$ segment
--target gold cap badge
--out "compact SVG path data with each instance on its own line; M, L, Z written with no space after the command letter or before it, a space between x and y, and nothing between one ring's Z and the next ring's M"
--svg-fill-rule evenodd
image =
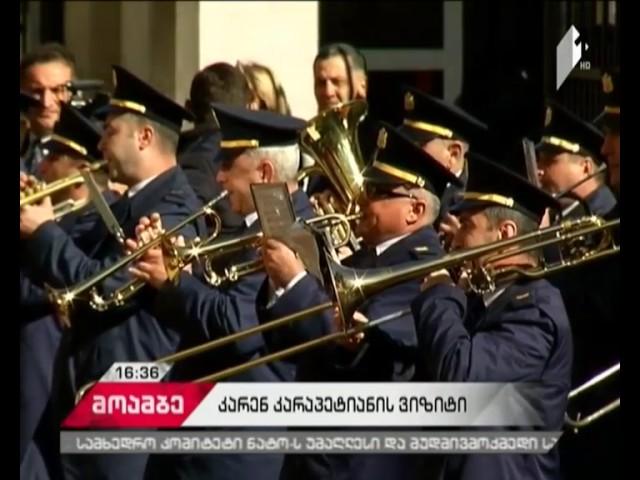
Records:
M544 126L547 127L549 126L552 120L552 108L548 106L546 109L545 117L545 121Z
M607 94L613 92L614 88L613 80L610 74L606 73L602 76L602 84L603 92Z
M379 131L377 142L377 148L382 149L386 148L387 138L387 132L385 128L381 128Z
M408 91L405 95L404 100L404 107L406 111L410 111L414 110L415 106L414 97L412 93Z

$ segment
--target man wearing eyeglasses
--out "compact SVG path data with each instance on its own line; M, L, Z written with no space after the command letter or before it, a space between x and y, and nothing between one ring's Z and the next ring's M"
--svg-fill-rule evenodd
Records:
M42 44L23 58L20 65L20 85L21 91L38 100L40 104L26 110L25 115L29 125L29 134L25 138L25 144L21 146L21 168L28 173L37 175L40 162L44 156L38 140L51 133L60 116L61 103L68 103L71 97L68 84L75 77L75 59L72 53L60 44Z
M378 135L377 148L372 162L364 172L366 183L365 194L360 203L363 217L357 228L365 247L343 261L345 265L359 269L389 268L421 258L438 259L443 253L437 233L431 225L439 213L439 198L449 182L459 184L459 179L395 128L383 123ZM332 346L307 352L297 358L296 381L369 382L409 381L414 374L414 352L417 345L415 328L410 316L406 316ZM284 244L272 239L266 239L262 251L263 262L273 288L265 283L256 302L261 322L269 321L326 301L327 295L317 279L305 271L302 264ZM414 467L411 455L296 455L286 456L281 478L336 478L365 479L409 478ZM420 281L407 281L367 299L354 316L353 321L363 323L407 308L410 301L420 293ZM282 331L266 332L264 337L269 347L275 351L324 335L341 327L330 311L320 317L292 323Z

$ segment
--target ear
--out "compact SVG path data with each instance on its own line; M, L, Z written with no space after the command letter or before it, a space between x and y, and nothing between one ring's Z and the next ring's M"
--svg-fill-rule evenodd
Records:
M359 72L354 75L354 99L366 100L367 96L367 91L368 85L367 76L363 72Z
M587 175L591 175L594 171L595 164L592 158L590 157L583 157L583 172Z
M144 150L150 146L156 134L153 128L149 125L145 125L140 128L137 131L138 144L138 148L140 151Z
M409 210L407 218L407 224L411 225L417 222L421 218L423 217L426 211L427 206L425 201L420 199L416 199L418 200L413 201Z
M450 141L447 148L452 159L456 167L457 166L461 165L463 158L464 152L462 143L459 141Z
M276 181L275 176L275 169L272 163L267 160L262 160L259 166L261 180L265 183L272 183Z
M500 239L502 240L515 237L518 233L518 229L516 223L511 220L503 220L499 226L498 231L499 229Z

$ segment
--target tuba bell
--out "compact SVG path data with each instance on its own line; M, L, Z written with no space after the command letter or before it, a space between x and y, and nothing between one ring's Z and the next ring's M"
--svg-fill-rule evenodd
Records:
M326 110L310 120L301 134L300 141L302 152L308 154L316 163L312 166L301 170L299 177L300 180L309 175L316 173L326 177L331 184L342 205L341 212L347 215L357 213L357 200L362 190L364 180L362 173L365 167L365 162L360 149L357 130L359 125L367 113L368 105L364 100L355 100L350 102L337 105Z

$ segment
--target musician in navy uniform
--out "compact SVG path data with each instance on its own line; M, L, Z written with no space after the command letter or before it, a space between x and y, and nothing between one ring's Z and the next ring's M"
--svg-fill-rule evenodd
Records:
M564 295L575 338L575 364L573 378L574 389L620 361L623 330L621 271L622 256L616 255L559 275L556 281ZM565 478L620 478L622 474L621 410L617 409L578 431L567 434L560 445L564 466ZM620 83L617 71L604 73L602 80L603 109L595 122L604 132L601 154L606 158L609 184L620 200ZM583 417L596 411L620 396L621 377L617 374L594 387L583 395L571 412L573 419L579 410ZM615 207L603 216L609 220L620 218L620 204L616 203ZM615 240L620 243L619 230L613 232ZM583 455L586 450L590 455Z
M296 178L300 163L298 136L306 122L296 118L265 111L254 111L218 104L212 104L223 135L221 144L223 159L216 179L227 192L231 209L244 219L244 228L232 235L222 235L217 240L226 240L260 232L260 225L251 191L251 184L286 183L296 216L306 220L315 214L306 194L298 188ZM265 277L264 273L259 272L244 276L237 281L214 288L198 276L184 271L170 282L164 263L162 250L158 248L145 255L137 265L135 271L138 276L160 290L156 311L161 319L177 325L183 336L182 348L186 348L247 329L257 325L255 306L257 292ZM217 454L213 455L159 455L151 457L145 476L150 479L161 478L210 478L236 480L247 478L276 479L284 457L280 454ZM258 334L220 349L177 363L170 374L172 380L193 380L261 356L266 350L263 340ZM294 367L285 361L255 368L233 377L232 381L251 381L268 382L291 381L294 377ZM227 267L258 258L254 247L219 262L216 267ZM156 228L152 218L140 225L151 236Z
M404 118L400 129L413 139L422 148L461 180L462 187L450 186L446 189L441 199L441 208L440 217L451 222L448 212L465 188L469 178L469 168L467 157L470 148L482 145L488 135L488 128L486 124L468 113L456 105L434 97L411 87L406 87L404 97Z
M604 159L600 154L604 138L601 132L592 124L583 120L557 103L549 101L547 105L544 129L540 141L537 145L539 177L542 188L553 195L567 191L569 204L565 208L576 201L585 203L589 213L600 216L604 216L614 209L616 204L615 196L607 185L605 173L593 175L603 163ZM593 177L574 187L577 183L589 176ZM579 214L567 212L568 217L574 217Z
M412 302L418 341L417 380L440 382L537 382L540 386L539 410L544 430L557 431L562 429L570 383L572 360L572 335L560 292L544 279L521 279L498 285L496 290L483 295L468 294L453 283L448 275L440 274L426 278L423 293ZM454 240L454 248L471 248L536 231L546 209L560 208L555 199L533 186L528 181L481 157L473 156L474 167L491 172L484 177L492 180L479 185L470 185L462 202L455 207L462 225ZM560 465L556 446L549 454L495 454L447 455L443 460L443 479L558 479ZM538 264L538 254L531 252L518 254L494 262L491 267L506 267L535 268Z
M344 260L345 265L364 269L391 267L423 259L438 259L443 253L437 234L431 225L439 213L439 197L449 183L457 183L458 179L397 129L382 123L373 160L365 170L365 196L359 201L363 215L357 229L357 235L362 237L363 248ZM337 345L299 355L296 379L300 381L408 381L413 377L416 336L411 316L406 316ZM284 244L273 239L267 239L263 249L263 260L270 279L262 287L257 307L263 323L326 301L328 297L317 278L306 272L302 264ZM296 455L286 455L282 478L333 478L368 479L407 478L413 473L413 458L409 455ZM420 281L407 281L367 299L354 316L354 322L366 322L406 308L408 304L419 292ZM324 315L293 323L286 328L263 334L273 350L279 350L331 332L335 327L333 313L329 311Z
M42 285L36 285L29 279L28 272L21 270L20 325L20 369L21 373L20 392L20 424L21 478L59 478L59 469L58 429L52 421L49 403L51 395L53 368L61 336L61 329L54 317L54 312ZM101 155L97 147L101 137L101 130L74 108L62 103L59 121L54 125L53 134L42 138L43 146L47 153L40 165L42 180L50 183L78 173L80 169L100 159ZM57 223L73 238L79 238L100 219L89 204L62 216ZM70 200L81 202L88 199L89 194L85 184L77 184L51 197L54 203ZM94 176L101 187L106 189L107 177L97 172ZM105 200L109 203L116 199L114 192L104 191Z
M113 214L127 237L134 237L139 218L158 211L166 228L171 228L202 207L176 162L176 149L182 121L191 118L187 111L120 66L114 66L115 92L109 103L104 130L99 147L108 165L112 179L129 187L121 199L112 204ZM179 334L156 321L146 306L153 298L153 292L148 289L119 309L96 312L86 305L86 298L76 301L67 320L71 327L64 332L54 379L54 397L58 419L63 419L73 406L74 395L81 386L98 379L117 361L148 361L173 352L178 344ZM82 238L83 244L93 246L84 252L54 220L51 202L45 200L42 204L21 209L20 232L25 241L29 269L37 275L37 280L59 289L72 286L93 277L108 268L125 255L124 248L109 231L104 222L97 222ZM141 478L146 463L147 455L63 455L64 474L69 478ZM99 293L106 295L134 279L125 268L107 278L98 288ZM181 232L187 239L203 234L204 224L187 225Z

